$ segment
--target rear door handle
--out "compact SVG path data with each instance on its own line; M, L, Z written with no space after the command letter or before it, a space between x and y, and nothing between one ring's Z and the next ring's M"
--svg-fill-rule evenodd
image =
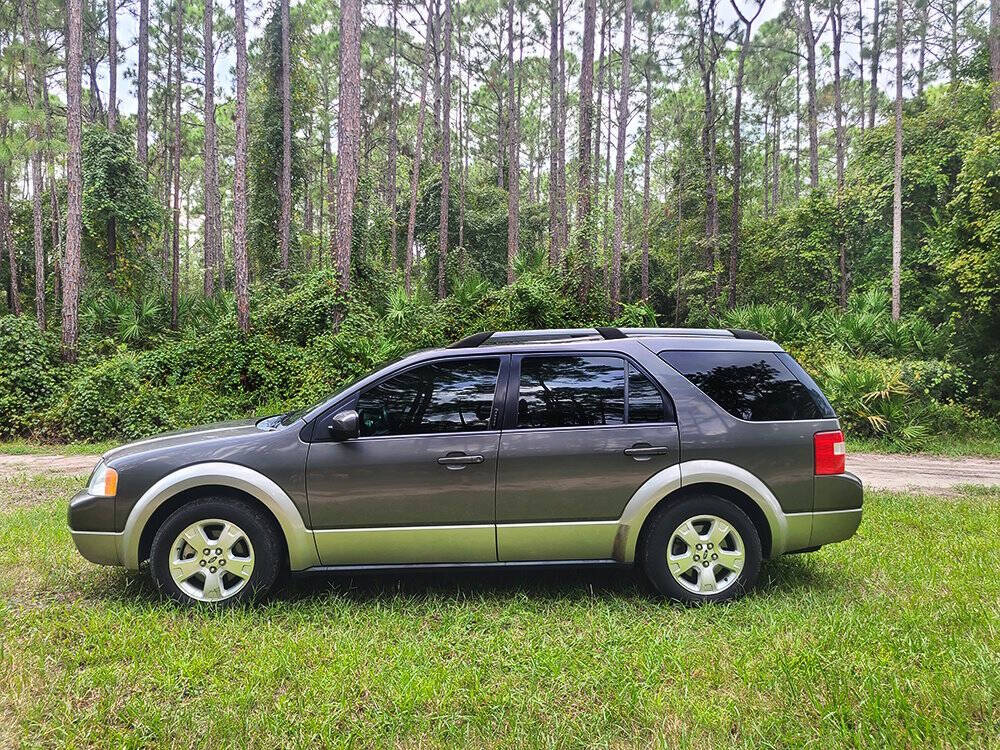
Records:
M636 460L648 460L651 456L664 455L670 452L669 446L662 446L637 445L624 450L624 455L631 457Z
M483 463L485 459L483 455L466 455L450 455L439 457L436 463L454 469L461 469L466 465Z

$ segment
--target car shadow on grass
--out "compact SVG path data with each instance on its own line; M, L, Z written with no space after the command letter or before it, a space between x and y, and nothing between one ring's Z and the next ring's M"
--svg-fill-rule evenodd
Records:
M657 596L642 574L633 567L548 566L512 568L454 568L335 572L317 571L293 573L261 604L249 606L273 606L321 603L332 598L362 603L405 598L414 601L426 600L459 602L471 599L512 599L523 597L540 601L568 601L592 598L656 602ZM844 588L845 580L834 570L805 555L784 557L764 563L754 596L779 599ZM137 574L115 569L88 580L83 593L86 597L122 604L170 604L160 595L145 566Z

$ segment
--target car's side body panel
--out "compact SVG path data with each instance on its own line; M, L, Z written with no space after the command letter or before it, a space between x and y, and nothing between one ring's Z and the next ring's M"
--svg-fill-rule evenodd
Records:
M104 460L120 473L118 496L113 501L80 493L69 506L71 532L80 552L94 562L139 567L143 531L156 510L184 491L212 485L247 494L272 512L282 531L293 571L319 566L603 560L633 563L643 523L658 505L701 485L725 485L754 502L768 525L772 556L848 538L856 530L861 514L861 484L851 475L813 476L812 434L838 428L836 419L751 423L733 417L657 356L662 347L781 352L774 342L717 338L644 338L517 347L484 346L478 349L420 352L367 378L315 408L297 422L265 432L249 422L227 424L141 441L107 453ZM317 426L327 416L350 405L358 392L405 369L436 360L497 355L503 360L489 429L449 434L371 437L333 443ZM673 403L677 423L511 429L511 404L517 407L516 357L546 352L619 356L639 366ZM440 464L438 459L459 454L483 457L479 462L456 465ZM665 449L637 459L623 452L637 444Z

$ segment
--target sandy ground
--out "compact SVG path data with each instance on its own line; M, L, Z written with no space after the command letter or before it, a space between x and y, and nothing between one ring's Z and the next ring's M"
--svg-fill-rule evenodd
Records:
M7 478L15 475L24 474L74 475L89 474L98 461L99 456L93 455L75 455L71 456L27 454L21 455L8 455L0 454L0 478Z
M847 469L861 478L866 488L902 491L918 491L933 494L949 494L958 485L975 485L1000 486L1000 460L965 457L956 458L921 455L879 454L849 454L847 458Z
M861 478L867 488L903 491L920 491L935 494L949 494L957 485L970 484L1000 486L1000 461L976 458L950 458L916 455L874 454L848 454L847 469ZM98 460L95 456L25 455L0 455L0 478L7 478L22 474L75 475L88 474Z

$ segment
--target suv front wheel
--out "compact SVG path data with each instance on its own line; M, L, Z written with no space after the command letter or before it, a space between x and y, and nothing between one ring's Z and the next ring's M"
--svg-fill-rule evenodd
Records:
M740 596L753 586L759 573L762 556L761 542L755 526L746 514L734 504L717 496L705 495L668 503L655 513L645 536L639 561L651 583L659 593L685 603L696 604L726 600Z
M175 601L187 604L199 603L216 606L229 606L263 594L273 585L281 570L283 556L280 543L267 515L260 509L240 500L222 497L212 497L197 500L180 508L168 517L155 534L150 553L150 565L153 576L160 591Z

